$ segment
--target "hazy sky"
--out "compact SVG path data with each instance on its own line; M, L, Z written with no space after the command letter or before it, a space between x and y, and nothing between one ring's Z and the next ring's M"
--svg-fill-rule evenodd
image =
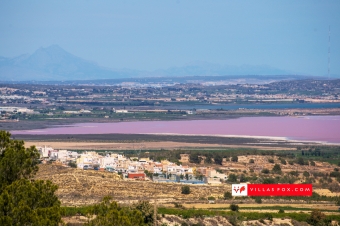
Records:
M282 1L264 0L249 1L237 0L231 1L225 0L221 1L179 0L175 1L157 0L116 1L112 0L85 0L59 1L43 0L36 1L28 0L0 0L0 56L11 57L26 53L32 53L40 47L46 47L53 44L57 44L67 51L82 58L96 62L102 66L113 68L124 68L150 70L180 66L197 61L203 61L225 65L266 65L298 73L321 76L327 74L328 56L328 27L331 26L331 74L340 75L340 0L319 0Z

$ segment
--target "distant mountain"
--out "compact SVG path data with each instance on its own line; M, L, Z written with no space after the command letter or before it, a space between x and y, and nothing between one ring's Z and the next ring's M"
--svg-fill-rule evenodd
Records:
M235 75L290 75L294 74L294 73L264 65L256 66L246 65L238 66L222 65L205 62L195 62L182 67L174 67L164 70L158 70L153 72L152 75L163 76L214 76Z
M251 66L247 65L239 66L233 66L221 65L204 62L196 62L180 67L175 67L163 70L158 70L150 72L134 70L115 70L102 67L95 63L82 59L67 52L57 45L53 45L46 48L40 48L31 55L27 54L12 58L0 57L0 81L60 81L110 79L152 77L172 77L195 76L215 76L238 75L293 75L293 73L267 66Z
M135 75L134 71L116 71L99 66L95 63L88 61L82 59L67 52L57 45L53 45L46 48L40 48L31 55L23 55L11 59L0 57L0 70L1 80L13 81L14 80L20 81L27 80L40 80L44 81L49 80L74 80L99 79L97 78L106 79L112 79Z

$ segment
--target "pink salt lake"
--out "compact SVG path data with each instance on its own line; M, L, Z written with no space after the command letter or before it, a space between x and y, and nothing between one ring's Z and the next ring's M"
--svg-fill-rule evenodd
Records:
M195 135L239 136L282 137L292 140L298 140L319 141L331 143L340 143L340 116L307 116L305 117L245 117L233 119L219 120L201 120L163 121L147 121L125 122L101 123L82 123L65 126L61 126L38 130L11 131L12 134L103 134L119 133L124 134L172 134Z

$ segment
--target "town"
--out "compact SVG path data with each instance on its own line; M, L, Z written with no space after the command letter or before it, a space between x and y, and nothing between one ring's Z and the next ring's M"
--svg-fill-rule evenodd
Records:
M213 168L209 167L190 167L187 165L178 165L167 160L163 160L160 162L154 161L149 158L132 157L128 158L121 154L105 152L104 156L94 151L86 151L82 153L74 152L66 150L57 150L47 146L37 147L40 154L40 159L42 163L53 163L56 165L67 167L72 167L87 170L107 171L121 175L122 179L147 180L151 180L157 182L166 182L168 183L175 182L187 184L220 184L227 181L227 175L217 171ZM189 163L189 154L181 154L180 163Z

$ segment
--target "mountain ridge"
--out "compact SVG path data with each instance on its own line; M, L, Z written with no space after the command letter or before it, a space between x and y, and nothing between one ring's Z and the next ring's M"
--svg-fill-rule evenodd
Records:
M82 80L105 79L110 79L152 77L165 77L188 76L215 76L238 75L293 75L294 73L287 71L264 65L260 66L253 66L249 65L235 66L222 65L201 61L192 63L179 67L171 67L167 69L161 69L153 71L148 71L125 69L112 69L100 66L96 63L91 61L85 60L66 51L58 45L52 45L45 48L41 47L32 54L25 54L12 58L8 58L0 56L0 76L2 81L17 81L38 80L42 81L55 80Z

